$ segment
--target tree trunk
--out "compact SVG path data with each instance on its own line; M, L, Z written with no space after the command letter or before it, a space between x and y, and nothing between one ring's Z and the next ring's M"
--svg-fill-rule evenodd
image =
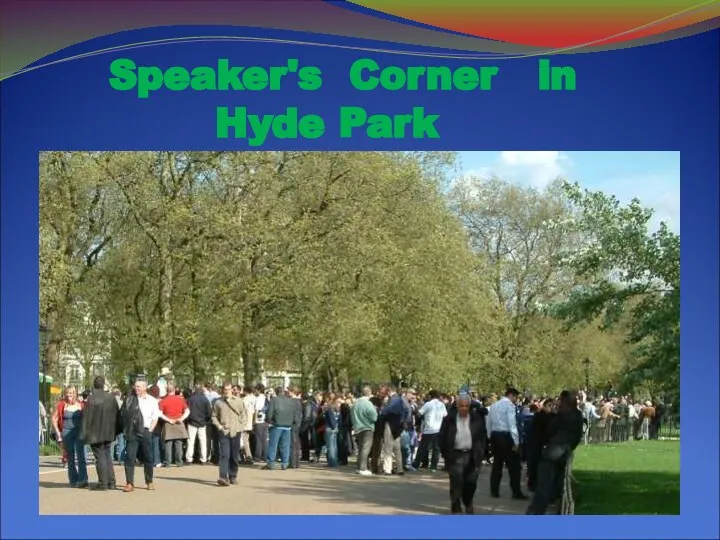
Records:
M306 345L301 345L299 353L299 361L301 381L301 389L304 394L310 390L310 383L308 369L308 354Z
M172 323L172 310L173 272L169 250L165 248L160 252L161 259L160 280L160 296L159 301L160 305L161 325L161 367L167 367L172 370L173 368L173 354Z
M337 378L339 389L343 391L350 389L350 384L347 369L344 368L339 371Z
M46 331L45 340L45 346L44 350L40 350L40 361L45 361L46 369L48 374L57 370L59 370L60 352L63 341L61 328L59 328L60 317L56 309L52 309L47 312L45 322Z
M78 390L80 394L84 390L88 390L92 388L92 384L91 383L93 378L92 369L93 365L91 360L90 362L84 362L81 364L83 368L84 372L83 381L83 388Z
M327 369L328 385L329 391L335 393L338 391L338 387L337 372L332 366L328 366Z
M190 279L192 306L192 310L194 321L194 328L196 336L196 340L192 345L190 353L191 359L191 369L192 373L191 378L193 386L200 383L200 361L200 351L197 338L198 320L198 316L199 294L197 286L197 276L195 268L195 264L198 262L196 257L193 262L193 267L190 274Z
M254 386L261 382L261 365L257 347L249 340L244 340L242 348L243 372L244 384Z

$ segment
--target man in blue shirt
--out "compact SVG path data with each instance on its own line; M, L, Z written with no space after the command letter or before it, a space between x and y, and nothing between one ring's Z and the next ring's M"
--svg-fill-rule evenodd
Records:
M516 405L519 393L515 388L508 388L504 397L490 407L487 420L487 430L492 447L493 455L493 462L490 480L491 497L498 498L503 467L506 466L509 472L512 495L514 499L526 499L520 488L521 475L520 446L520 436L517 423L517 410Z

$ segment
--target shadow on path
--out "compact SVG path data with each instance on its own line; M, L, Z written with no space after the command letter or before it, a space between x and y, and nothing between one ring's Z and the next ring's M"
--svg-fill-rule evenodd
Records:
M217 486L217 480L211 481L205 479L197 478L185 477L163 476L162 479L163 482L168 480L181 482L198 484L210 486Z
M217 467L190 466L177 469L157 469L155 476L156 491L147 491L138 486L133 494L107 493L114 503L108 504L106 498L90 490L70 489L62 472L39 477L40 514L93 514L140 515L165 514L170 503L177 514L196 515L430 515L447 514L449 510L448 479L445 473L410 473L400 476L360 477L352 466L331 469L326 466L303 464L300 469L264 471L257 467L241 467L238 478L239 486L217 487ZM475 514L524 514L525 504L508 498L490 499L488 491L488 470L482 470L475 499ZM71 497L58 497L52 488L65 488ZM118 483L125 479L122 467L115 467ZM154 501L159 495L166 502L158 507ZM95 472L89 469L91 486L95 480Z
M448 497L448 488L441 479L407 475L387 477L382 476L370 477L361 477L349 471L330 471L326 469L324 473L313 479L311 483L280 474L276 476L274 471L267 471L267 480L255 490L271 494L280 491L284 494L294 495L304 499L326 499L330 502L347 504L347 508L342 514L354 514L363 509L378 507L379 513L390 513L395 515L425 513L433 514L446 513L446 501ZM312 513L313 509L308 507L308 513Z

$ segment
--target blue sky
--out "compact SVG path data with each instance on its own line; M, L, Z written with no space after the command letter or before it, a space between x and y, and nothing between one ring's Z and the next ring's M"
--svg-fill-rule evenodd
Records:
M652 208L655 212L651 227L655 228L660 221L665 221L673 231L680 233L680 152L615 152L509 151L499 152L459 152L463 174L485 177L493 175L510 182L541 188L559 176L593 191L597 190L614 195L624 203L637 197L645 207Z

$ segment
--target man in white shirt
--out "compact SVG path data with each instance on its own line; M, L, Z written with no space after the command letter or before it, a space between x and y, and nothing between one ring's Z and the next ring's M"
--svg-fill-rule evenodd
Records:
M422 428L422 436L413 466L414 469L418 469L422 465L428 465L428 454L430 454L429 470L434 473L437 469L440 451L439 442L439 435L443 420L447 415L447 408L443 402L439 400L438 392L432 390L428 395L429 400L425 402L418 412L423 419Z
M145 481L148 490L154 490L153 475L153 461L151 453L151 435L157 424L160 415L160 411L157 399L147 393L147 382L143 379L137 379L134 386L134 395L130 394L125 401L123 419L126 442L126 454L125 465L126 485L123 491L128 492L134 491L134 472L136 460L139 456L143 464Z
M487 442L485 418L479 411L471 408L470 396L462 392L458 397L455 404L442 422L439 440L445 462L450 484L451 513L460 514L464 505L466 514L474 514L473 501L480 469L485 451Z
M597 413L595 405L590 401L586 401L584 404L583 416L585 421L584 442L587 444L592 440L592 437L595 431L594 427L594 423L602 418Z
M265 420L265 412L268 397L265 394L265 387L261 384L257 384L254 390L255 399L255 408L253 418L253 436L254 442L252 454L254 461L264 461L267 459L268 445L268 426Z
M527 499L520 489L521 471L521 464L519 450L519 433L517 425L517 411L516 404L519 394L517 390L509 387L504 396L489 408L487 423L487 429L494 458L491 471L490 484L491 496L495 498L499 497L503 466L507 467L510 478L510 484L514 499Z

